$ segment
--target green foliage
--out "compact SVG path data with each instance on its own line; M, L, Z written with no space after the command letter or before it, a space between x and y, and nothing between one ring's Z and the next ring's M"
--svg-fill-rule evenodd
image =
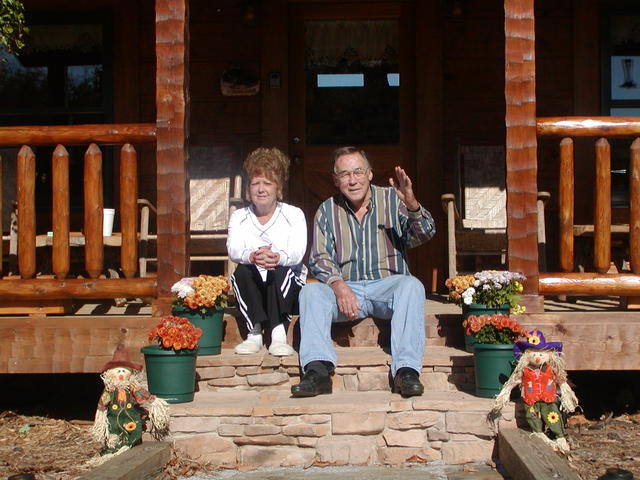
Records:
M24 47L24 37L29 29L25 26L24 5L20 0L0 0L0 48L3 48L10 53L15 53Z
M492 325L487 325L475 335L477 343L492 344L511 344L519 337L512 332L514 331L506 330L502 330Z

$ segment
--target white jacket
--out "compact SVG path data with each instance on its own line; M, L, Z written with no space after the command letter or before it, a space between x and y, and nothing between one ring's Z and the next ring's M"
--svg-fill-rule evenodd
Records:
M266 245L270 245L272 251L280 255L279 266L289 266L300 279L306 280L306 267L301 263L307 248L307 228L304 214L301 209L282 202L278 202L274 213L267 223L263 225L258 221L252 206L247 207L234 211L230 219L228 229L227 249L230 259L236 263L250 264L249 258L251 253ZM257 267L264 279L266 277L266 270Z

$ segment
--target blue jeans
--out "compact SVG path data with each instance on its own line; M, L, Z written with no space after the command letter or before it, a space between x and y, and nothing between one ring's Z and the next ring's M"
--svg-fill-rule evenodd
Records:
M425 291L421 282L413 276L396 274L379 280L353 281L346 282L356 296L361 308L357 318L371 316L381 319L391 320L391 353L392 357L391 372L393 377L401 367L409 367L420 373L425 344L424 309ZM331 335L331 323L350 321L338 309L335 295L331 287L323 283L313 282L305 285L300 292L300 326L301 338L299 356L302 369L312 361L327 361L337 365L337 359Z

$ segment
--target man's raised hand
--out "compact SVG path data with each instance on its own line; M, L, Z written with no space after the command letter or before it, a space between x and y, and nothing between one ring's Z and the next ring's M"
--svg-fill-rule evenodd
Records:
M396 179L392 178L389 178L390 185L394 188L399 198L404 202L408 209L414 211L420 208L419 202L417 201L413 192L411 180L404 170L400 166L396 166L395 169Z

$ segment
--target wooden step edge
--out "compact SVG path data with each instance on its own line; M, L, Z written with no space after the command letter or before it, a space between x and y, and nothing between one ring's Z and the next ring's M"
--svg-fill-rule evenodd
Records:
M500 462L512 478L516 479L539 480L581 480L580 476L569 465L568 461L555 452L539 438L531 437L530 432L519 429L500 429L498 436L498 454Z
M160 478L163 470L170 459L172 447L170 443L166 442L145 441L145 442L111 458L101 465L78 477L78 480L128 480L151 479Z

